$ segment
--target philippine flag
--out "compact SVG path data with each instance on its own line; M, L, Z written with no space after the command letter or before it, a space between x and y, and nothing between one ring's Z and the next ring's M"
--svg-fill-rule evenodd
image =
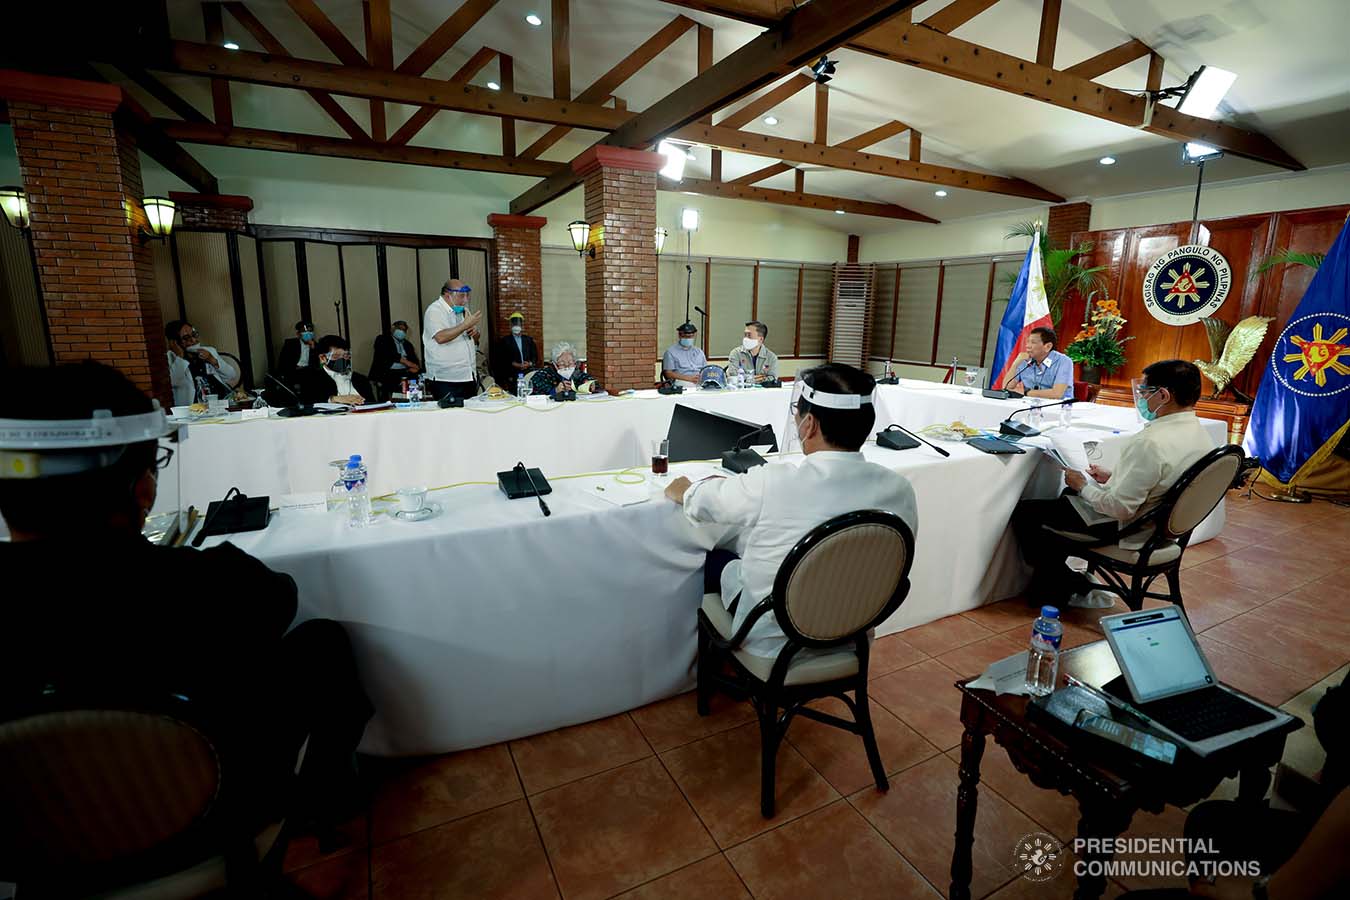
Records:
M1053 327L1043 280L1040 246L1040 234L1038 230L1033 238L1000 324L992 367L995 377L988 385L992 388L1000 388L1012 365L1025 343L1031 330L1037 327Z

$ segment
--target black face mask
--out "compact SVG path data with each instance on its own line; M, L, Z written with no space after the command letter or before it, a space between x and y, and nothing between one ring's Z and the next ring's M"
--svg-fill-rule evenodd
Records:
M351 363L349 359L344 358L338 359L328 359L326 365L330 370L338 374L348 374L351 369Z

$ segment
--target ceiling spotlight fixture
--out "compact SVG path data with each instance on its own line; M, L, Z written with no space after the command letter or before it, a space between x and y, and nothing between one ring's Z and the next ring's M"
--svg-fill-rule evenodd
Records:
M1235 73L1212 66L1201 65L1183 84L1165 89L1142 92L1146 99L1145 114L1140 127L1146 128L1150 125L1155 104L1163 100L1177 98L1176 110L1184 114L1206 119L1212 118L1222 100L1236 79Z
M935 190L935 196L941 198L948 196L948 191L941 189Z
M686 158L691 161L695 161L697 158L695 154L692 145L686 152Z
M222 45L224 49L235 51L240 50L240 46L237 42L230 40L226 40Z
M666 162L659 174L663 177L677 182L682 180L685 165L689 158L687 151L684 147L674 144L669 141L663 140L658 145L657 152L665 158Z
M681 229L690 232L699 230L700 214L698 209L694 208L682 208L681 213Z
M1114 157L1107 155L1109 156L1104 156L1099 159L1099 164L1103 166L1110 166L1116 164L1116 160Z
M486 86L489 90L498 91L500 90L500 86L497 82L493 81L489 81Z
M1182 160L1185 164L1201 164L1221 158L1225 154L1221 149L1195 142L1187 142L1183 148Z
M834 212L837 215L845 215L845 210L841 209L835 209Z
M836 62L829 59L827 55L823 55L811 68L815 82L819 84L825 84L831 80L836 70Z
M538 27L542 25L542 21L541 17L534 13L530 13L525 16L525 20L530 26Z
M770 115L763 117L763 123L769 126L773 126L778 125L779 121L777 117Z

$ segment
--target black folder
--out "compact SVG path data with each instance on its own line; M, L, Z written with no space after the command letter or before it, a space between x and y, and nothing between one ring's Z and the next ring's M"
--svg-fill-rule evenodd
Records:
M267 527L269 519L269 496L260 497L236 497L226 501L214 501L209 504L206 516L208 526L203 533L208 536L260 530Z

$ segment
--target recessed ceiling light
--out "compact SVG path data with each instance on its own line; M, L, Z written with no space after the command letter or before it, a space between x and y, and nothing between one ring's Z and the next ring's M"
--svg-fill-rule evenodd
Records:
M1116 164L1116 159L1111 156L1105 156L1099 159L1099 164L1105 166L1110 166Z
M835 209L834 211L836 215L845 215L845 210L841 209Z
M946 197L949 193L945 190L939 189L935 191L935 196L941 198Z
M493 81L489 81L486 85L488 89L495 91L500 90L500 86L497 82Z
M240 49L240 45L233 41L225 41L222 46L228 50L235 51Z
M525 16L525 19L529 25L537 27L542 25L542 21L541 17L534 13L531 13Z
M764 124L771 126L777 125L779 121L777 117L770 115L764 117L763 120Z

